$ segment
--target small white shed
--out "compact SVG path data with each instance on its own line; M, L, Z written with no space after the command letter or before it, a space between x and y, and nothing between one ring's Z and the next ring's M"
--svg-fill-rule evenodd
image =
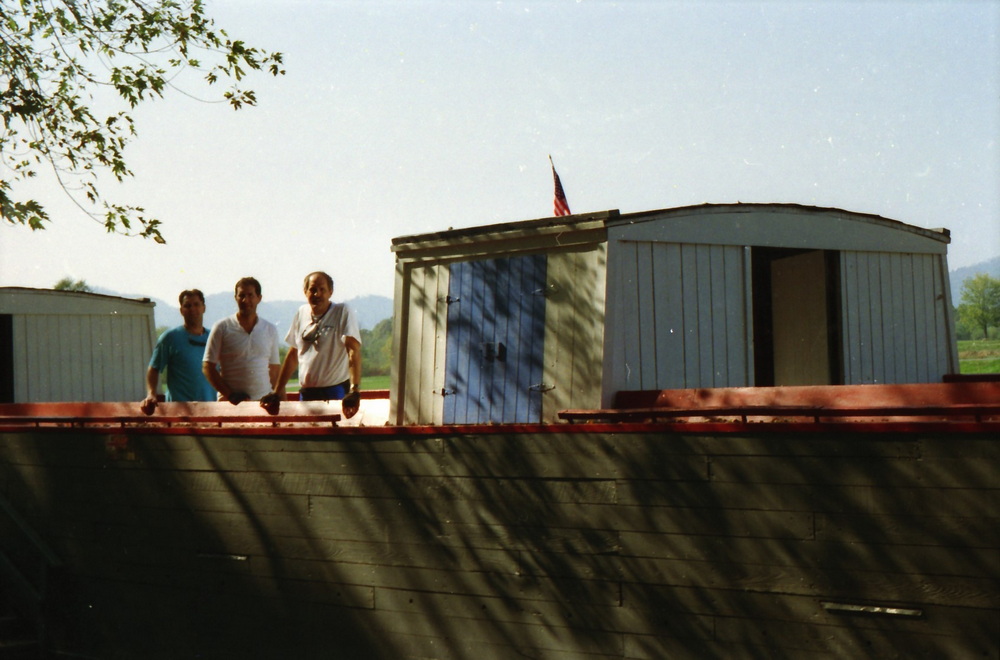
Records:
M614 211L484 226L394 239L396 278L394 321L395 357L390 419L394 423L556 422L559 409L610 406L617 391L707 387L934 382L958 369L947 268L948 231L925 229L869 214L785 204L710 204L627 214Z
M0 402L113 401L131 401L141 399L145 391L144 376L155 340L154 303L146 299L138 300L90 293L24 288L0 287Z

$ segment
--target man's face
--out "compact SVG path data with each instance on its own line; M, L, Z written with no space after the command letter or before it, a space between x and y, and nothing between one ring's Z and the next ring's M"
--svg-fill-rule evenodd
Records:
M180 307L180 312L184 320L184 325L195 327L200 327L203 321L203 317L206 307L205 305L197 295L186 295L182 300Z
M251 314L256 312L256 309L262 297L256 293L255 287L251 284L240 285L235 294L235 299L240 311L245 314Z
M329 302L332 295L332 291L324 277L317 275L313 275L307 282L305 290L305 295L308 303L314 312L325 310Z

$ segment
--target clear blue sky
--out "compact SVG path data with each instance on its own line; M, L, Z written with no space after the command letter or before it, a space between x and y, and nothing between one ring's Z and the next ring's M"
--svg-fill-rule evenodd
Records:
M552 211L551 153L575 213L613 209L630 212L712 202L785 202L873 213L917 226L951 228L950 268L966 266L1000 254L1000 2L815 2L573 1L552 2L259 0L209 0L208 8L230 35L286 55L287 76L253 78L260 106L238 112L176 94L137 113L140 135L129 151L136 179L121 187L117 200L141 204L163 220L167 246L112 236L63 201L58 190L45 190L55 221L45 233L0 224L0 285L49 287L64 275L121 292L173 300L183 287L228 292L239 277L252 274L262 281L265 299L298 299L304 274L322 268L335 276L337 300L368 294L391 296L394 273L390 242L394 236L549 216Z

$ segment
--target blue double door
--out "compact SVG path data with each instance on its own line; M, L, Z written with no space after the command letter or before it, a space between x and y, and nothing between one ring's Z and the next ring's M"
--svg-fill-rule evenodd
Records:
M540 422L542 409L545 301L546 283L546 255L538 254L489 260L452 263L450 273L443 422L447 424L517 423Z

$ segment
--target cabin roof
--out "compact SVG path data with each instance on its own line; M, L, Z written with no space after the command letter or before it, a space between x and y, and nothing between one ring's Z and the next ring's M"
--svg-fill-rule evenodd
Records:
M608 225L634 224L644 222L703 214L731 214L764 211L775 213L798 213L807 212L811 214L826 215L865 224L877 225L926 237L945 243L950 243L950 231L945 228L928 229L873 214L850 211L829 207L818 207L789 203L732 203L730 204L705 204L625 214L613 219L608 219Z
M397 253L417 249L424 249L433 244L445 245L468 244L480 241L510 239L525 235L557 234L561 232L578 232L592 229L667 220L701 214L751 213L761 211L776 212L826 214L839 218L911 233L945 243L950 242L950 232L945 228L927 229L872 214L862 213L833 208L784 203L708 203L695 205L622 214L617 210L613 210L493 224L402 236L392 239L392 251Z
M94 313L147 313L156 305L148 298L131 298L88 292L55 290L24 287L0 287L0 313L15 314L52 314L56 313L69 314Z

